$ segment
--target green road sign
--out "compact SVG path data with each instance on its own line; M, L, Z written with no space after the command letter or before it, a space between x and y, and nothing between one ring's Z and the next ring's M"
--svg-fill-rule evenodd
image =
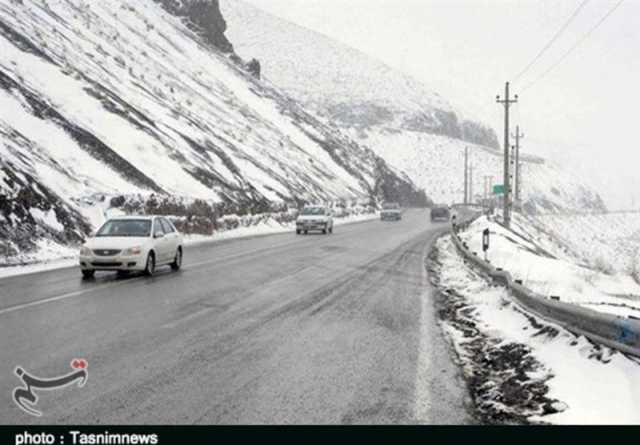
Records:
M496 195L504 194L505 193L505 189L504 185L494 185L493 188L493 194Z

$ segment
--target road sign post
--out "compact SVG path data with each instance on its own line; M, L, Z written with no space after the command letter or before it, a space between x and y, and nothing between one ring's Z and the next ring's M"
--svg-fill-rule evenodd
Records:
M488 259L488 252L490 244L490 231L488 228L483 231L483 246L484 258L486 262Z

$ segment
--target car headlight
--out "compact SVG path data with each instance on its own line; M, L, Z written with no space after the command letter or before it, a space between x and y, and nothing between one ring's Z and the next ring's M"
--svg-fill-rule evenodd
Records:
M80 251L80 255L83 256L91 256L92 254L92 250L85 246L83 246Z
M141 247L132 247L134 248L125 249L122 253L123 256L132 256L139 255L143 252L142 251Z

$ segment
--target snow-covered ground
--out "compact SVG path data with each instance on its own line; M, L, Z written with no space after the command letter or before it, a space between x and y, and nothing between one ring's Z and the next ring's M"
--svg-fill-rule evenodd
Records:
M485 422L506 423L542 422L556 424L640 424L640 363L620 353L595 345L556 326L536 319L516 306L504 288L494 286L467 266L455 248L450 236L439 239L431 264L435 282L443 291L440 302L443 327L450 336L462 365L480 415ZM500 235L493 237L492 259L498 262L510 256ZM517 239L518 251L532 246L521 239ZM533 258L521 256L517 262L522 263ZM560 268L565 266L561 263L550 263ZM475 228L488 226L480 222Z
M548 233L555 239L560 241L586 263L598 267L629 274L640 273L640 213L626 213L592 214L553 214L541 215L531 219L531 223Z
M564 302L583 305L602 312L640 317L640 285L629 275L622 272L605 273L586 264L580 264L579 260L547 234L539 232L518 214L514 214L511 232L483 216L472 223L467 230L461 233L461 238L466 241L472 251L482 254L482 232L488 228L491 233L488 257L492 264L510 272L514 278L522 280L525 286L544 296L558 296Z
M13 276L30 274L50 270L72 267L78 265L78 247L64 246L45 240L41 240L37 251L30 255L26 254L21 257L21 261L26 264L16 266L0 267L0 279ZM210 236L193 234L184 236L186 247L205 243L219 242L225 240L281 233L294 232L296 224L292 223L282 224L273 219L268 219L262 223L247 227L240 227L236 229L217 232ZM379 212L355 214L335 219L334 226L339 226L373 220L379 218Z

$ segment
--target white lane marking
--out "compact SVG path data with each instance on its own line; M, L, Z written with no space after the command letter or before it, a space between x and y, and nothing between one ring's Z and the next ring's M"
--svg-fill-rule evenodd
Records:
M59 301L80 296L85 294L115 287L141 280L146 277L140 277L109 284L103 286L75 291L57 296L18 305L9 307L4 309L0 309L0 315ZM190 264L182 269L188 270L205 265L209 265L241 258L249 255L253 255L272 250L278 250L298 244L312 244L310 243L303 243L304 238L288 243L274 246L269 246L264 248L241 253L211 260ZM329 235L328 241L340 237L335 235ZM351 230L341 233L341 235L349 234ZM375 220L365 221L362 223L374 222ZM356 224L343 225L346 226L356 226Z
M107 289L130 283L144 279L146 277L139 277L115 283L110 283L106 285L87 289L80 290L48 298L27 303L9 307L4 309L0 309L0 315L1 315L41 305L55 302L83 295L89 293ZM270 251L283 249L300 243L301 239L293 242L274 246L270 246L260 249L248 251L214 259L190 264L182 269L189 270L205 265L210 265L233 260Z
M0 315L16 311L27 308L62 300L82 295L88 293L106 289L120 286L126 283L130 283L139 280L143 277L141 277L130 280L122 281L88 289L84 289L72 292L57 296L22 304L3 309L0 309Z
M125 280L116 283L112 283L102 286L87 289L83 289L76 291L48 298L27 303L9 307L10 308L0 309L0 315L13 312L24 309L76 297L89 293L107 289L138 281L146 277L138 277L133 279ZM220 258L214 259L192 264L182 269L189 270L204 265L208 265L236 259L249 255L253 255L281 247L287 247L296 243L295 242L275 247L269 247Z

